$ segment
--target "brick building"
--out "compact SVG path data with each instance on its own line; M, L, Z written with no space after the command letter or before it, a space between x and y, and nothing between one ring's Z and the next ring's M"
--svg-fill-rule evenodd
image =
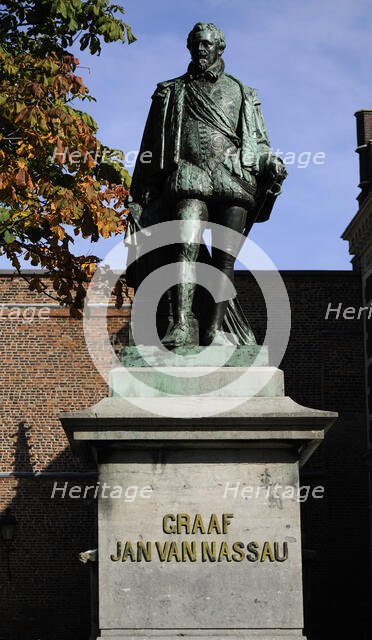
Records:
M94 486L96 479L93 470L74 457L58 418L59 413L85 408L107 395L107 387L93 365L85 344L81 319L72 317L43 294L29 292L25 280L8 272L0 272L1 385L0 478L0 512L9 507L16 520L15 536L10 550L0 540L0 640L84 640L89 637L90 617L90 579L88 567L79 562L79 553L96 546L95 501L63 498L59 490L52 499L53 487L63 488L64 483ZM372 252L369 248L369 263L361 248L350 241L356 227L364 224L366 208L372 214L369 186L365 185L359 212L344 234L357 258L351 271L285 271L281 273L289 294L292 312L292 332L282 367L285 373L286 391L296 402L316 408L339 411L340 418L302 473L302 484L325 486L324 499L304 502L302 511L304 543L306 633L309 640L365 640L370 637L370 501L368 461L370 408L366 410L367 384L371 390L372 346L367 341L368 324L364 315L353 319L344 316L344 307L358 308L371 299ZM241 270L236 278L239 297L259 342L263 341L266 325L266 312L263 298L252 275ZM108 330L118 351L127 343L130 308L128 299L122 309L109 308ZM363 112L365 140L372 135L372 112ZM366 243L372 236L366 221ZM30 322L29 307L38 311ZM270 280L270 271L263 275Z

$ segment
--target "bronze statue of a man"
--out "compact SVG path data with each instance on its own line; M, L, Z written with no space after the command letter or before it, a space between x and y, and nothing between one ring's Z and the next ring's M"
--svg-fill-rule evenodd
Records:
M275 199L287 174L282 161L272 154L256 91L225 72L224 62L221 57L226 45L224 35L218 27L209 23L197 23L188 36L187 44L192 60L185 75L157 84L133 176L131 190L129 243L136 230L167 219L186 220L192 219L201 229L205 221L211 221L246 236L254 223L268 219ZM238 335L237 342L252 342L251 332L238 329L245 322L237 306L231 306L231 300L212 302L199 318L199 344L227 344L222 328L227 317L236 318L230 324ZM195 285L181 280L173 289L173 324L163 340L167 346L176 347L194 343L191 323L195 294ZM172 260L180 265L189 265L200 259L200 248L198 243L186 237L181 237ZM228 251L229 235L226 232L226 251L212 249L210 263L233 282L234 258ZM144 271L131 268L128 272L129 285L137 288L144 276ZM147 272L158 265L155 260L153 265L147 263Z

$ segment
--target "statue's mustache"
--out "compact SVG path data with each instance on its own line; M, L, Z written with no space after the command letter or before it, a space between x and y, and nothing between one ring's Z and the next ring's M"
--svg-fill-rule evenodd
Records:
M197 56L196 58L196 62L203 65L204 64L208 62L208 57L204 55L205 56Z

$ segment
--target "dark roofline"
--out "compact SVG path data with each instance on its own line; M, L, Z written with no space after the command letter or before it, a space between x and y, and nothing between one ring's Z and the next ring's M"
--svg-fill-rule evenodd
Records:
M280 274L284 276L305 277L312 276L328 278L346 277L355 278L360 278L360 274L352 269L348 270L316 270L308 269L310 270L282 269L284 270L279 269ZM26 269L21 271L22 275L29 276L39 276L50 277L50 274L41 270ZM18 272L11 269L0 269L0 277L21 277ZM245 274L248 270L237 270L234 272L238 275ZM262 272L266 271L270 272L274 270L256 270L256 272Z
M279 269L278 272L284 277L296 277L300 278L309 277L314 277L327 279L334 278L343 278L347 277L352 278L360 278L360 273L351 269L349 270L301 270ZM246 270L237 270L234 272L238 275L246 273ZM263 272L268 271L269 273L274 270L256 270L256 272Z

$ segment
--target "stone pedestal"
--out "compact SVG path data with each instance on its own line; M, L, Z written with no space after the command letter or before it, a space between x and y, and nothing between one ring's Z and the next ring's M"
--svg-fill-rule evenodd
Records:
M133 405L129 394L135 392L122 371L113 374L114 393L128 396L107 398L85 411L63 415L61 419L72 445L80 455L96 461L99 471L100 488L99 511L99 613L100 637L112 640L161 638L173 640L180 637L193 639L298 640L302 637L303 618L299 484L299 469L322 440L325 432L336 418L336 414L301 407L284 395L282 373L276 370L272 383L254 397L245 397L238 384L239 406L223 411L227 398L220 395L203 396L165 395L167 389L156 389L146 408ZM212 404L218 415L206 416L205 407ZM252 383L261 374L259 368L251 368ZM147 384L152 373L143 371Z

